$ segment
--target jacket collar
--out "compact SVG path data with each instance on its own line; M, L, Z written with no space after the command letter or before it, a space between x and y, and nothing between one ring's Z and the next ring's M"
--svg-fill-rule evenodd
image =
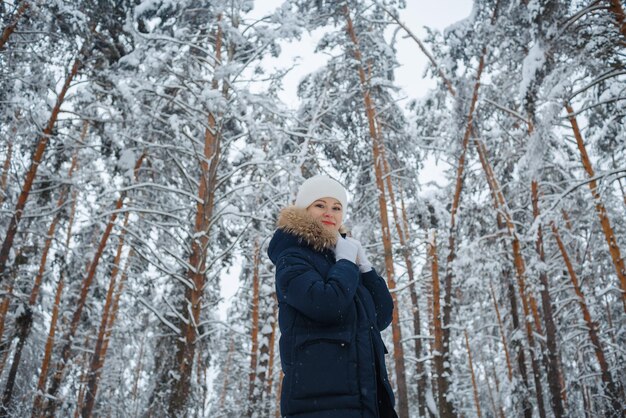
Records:
M307 213L305 209L299 208L294 206L290 206L280 211L277 225L278 229L282 230L297 237L299 241L311 247L316 251L330 250L335 247L337 240L337 234L326 228Z

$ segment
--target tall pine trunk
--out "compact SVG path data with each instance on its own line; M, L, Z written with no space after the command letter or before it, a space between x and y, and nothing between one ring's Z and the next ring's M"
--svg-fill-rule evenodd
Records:
M278 320L278 303L275 292L272 296L272 318L273 318L269 340L269 352L268 377L264 396L266 401L264 403L264 416L269 417L272 405L271 399L274 382L274 373L275 353L276 339Z
M547 374L548 384L551 396L551 403L552 409L556 418L560 418L565 416L564 406L562 400L562 393L564 390L559 379L560 373L558 358L556 327L554 320L552 309L552 302L549 290L548 278L545 269L541 269L539 275L541 286L541 290L542 310L545 324L546 332L547 364ZM545 265L546 260L545 255L543 239L542 225L539 223L537 232L536 249L541 264ZM531 190L533 209L533 216L536 222L539 216L538 182L534 179L531 184Z
M530 400L530 396L526 395L529 390L528 373L526 363L526 357L523 342L519 339L513 342L515 350L517 366L525 392L522 395L522 412L525 418L532 418L533 414L533 409ZM506 266L504 273L504 281L506 285L507 296L510 305L511 319L514 334L521 333L521 322L519 318L519 311L515 288L511 275L510 267ZM499 230L505 229L503 221L499 220L498 224Z
M220 159L220 130L214 112L209 112L204 138L204 148L200 163L200 175L195 220L191 240L191 251L187 276L191 285L185 289L184 305L182 309L185 320L181 322L182 335L178 338L174 372L178 377L174 382L168 407L168 412L175 416L184 413L189 395L196 347L196 338L202 309L205 286L206 253L209 242L209 228L213 213L217 180L217 171ZM215 36L215 56L216 66L221 66L222 41L223 35L221 23L222 16L219 14L217 32ZM218 91L218 79L215 75L211 85L213 91ZM228 84L224 83L221 95L226 96Z
M101 351L101 356L104 358L107 352L113 327L116 321L119 310L119 303L126 282L128 278L128 272L131 262L135 255L135 250L131 247L127 255L124 267L113 302L105 334ZM102 368L100 368L99 373L102 373Z
M624 311L626 312L626 269L625 264L620 252L615 233L611 225L606 208L603 203L595 179L595 174L590 161L578 123L571 106L566 102L565 107L568 113L568 118L571 125L581 157L582 163L590 179L589 184L592 196L595 202L595 208L599 218L602 230L604 234L617 275L620 281Z
M255 409L260 412L265 411L266 400L265 396L268 381L268 377L271 372L269 367L270 359L270 343L272 339L272 327L269 323L273 321L273 306L267 313L265 324L261 330L261 341L262 343L259 348L259 359L256 380L256 391L259 393L253 396Z
M578 303L581 309L591 343L594 349L597 360L600 367L602 380L605 386L604 391L610 402L612 410L608 416L617 418L624 416L625 410L621 403L621 397L618 388L611 375L597 330L597 324L593 321L584 295L580 287L578 279L564 244L560 236L558 229L553 221L551 225L553 236L557 243L559 250L564 261L573 287L576 294Z
M422 360L423 356L423 350L421 326L421 321L418 296L417 291L417 284L411 259L408 245L404 244L405 258L405 262L407 262L407 272L410 284L409 286L413 315L413 324L415 337L415 342L414 346L416 361L417 392L418 412L420 417L427 416L426 400L427 382L427 378L424 361ZM405 243L410 242L410 234L406 209L401 185L399 189L402 214L402 221L405 238ZM409 266L408 262L411 262Z
M397 233L399 238L409 283L410 295L412 304L413 322L415 338L416 369L417 379L417 392L418 410L420 416L425 416L426 412L425 398L426 390L426 376L424 370L424 365L420 358L422 357L420 316L418 299L414 281L414 271L409 244L410 240L407 217L402 194L400 195L402 215L401 217L399 213L394 192L390 167L383 148L383 154L384 174L386 183ZM378 129L379 140L382 141L382 135L379 122Z
M456 258L456 215L460 205L460 201L463 185L467 150L470 136L473 124L473 117L478 95L481 77L484 67L485 53L484 51L480 58L469 111L465 131L461 145L461 150L457 166L455 185L452 204L450 212L450 220L448 240L448 255L446 261L446 271L444 281L444 297L443 322L446 326L443 334L442 351L441 355L445 356L449 353L451 316L452 312L452 284L454 279L453 264ZM440 410L441 418L451 418L455 416L455 412L452 403L447 401ZM447 377L442 377L440 384L443 385L443 391L447 392L449 384ZM449 371L448 376L452 375Z
M109 219L92 260L89 265L88 271L82 282L79 296L75 303L76 307L73 313L69 329L64 336L64 345L61 352L61 357L58 362L56 369L48 390L48 401L44 415L51 417L55 415L56 409L59 406L57 397L58 391L62 382L65 369L69 361L72 349L72 344L75 337L94 277L114 226L119 211L122 207L127 193L123 191L117 201L114 210ZM142 155L137 161L134 168L136 174L142 164L145 155Z
M529 347L529 352L535 387L535 394L540 417L544 418L546 417L543 399L543 393L541 381L541 375L536 356L536 347L534 334L531 323L529 319L532 315L530 304L529 290L526 287L526 266L521 251L521 244L519 239L503 193L496 178L491 165L487 157L487 150L483 143L476 138L473 139L488 183L493 195L497 198L497 205L496 209L502 214L507 231L509 236L520 297L524 315L526 335Z
M46 341L42 363L36 391L34 397L33 407L31 413L32 418L36 418L40 416L41 410L44 402L43 395L47 378L48 370L50 365L54 343L55 336L64 284L64 271L62 271L57 284L48 335ZM77 198L77 193L75 189L72 194L72 202L66 235L65 247L68 251L72 233L73 223L75 218Z
M134 415L136 417L138 416L139 404L138 396L139 392L139 383L141 375L143 368L143 360L145 348L146 333L144 333L142 337L141 343L138 355L138 359L136 368L132 390L131 389L132 400L135 406Z
M257 405L260 393L260 389L257 385L257 379L258 375L257 371L259 347L258 347L260 292L259 262L260 264L260 247L257 239L254 244L253 265L252 283L251 318L250 337L251 343L249 379L248 386L248 404L246 416L251 417Z
M29 1L22 0L12 20L9 24L3 31L0 37L0 51L3 50L6 43L12 34L15 30L19 21L22 16L30 6Z
M10 370L6 382L0 409L0 417L6 416L6 414L9 409L16 378L24 345L30 334L32 327L33 314L32 310L38 299L39 292L47 264L47 258L54 236L57 225L62 215L62 208L66 201L68 193L68 188L64 186L58 199L56 207L57 212L50 224L47 233L37 274L35 278L33 287L28 301L28 305L25 309L25 314L21 316L18 322L18 341L14 352ZM77 164L77 156L75 151L68 174L68 179L71 179ZM80 140L84 140L87 130L88 123L84 122Z
M477 415L480 418L482 417L480 405L477 385L476 378L473 366L471 351L468 337L467 330L464 330L464 334L465 338L467 354L468 354L468 364L470 369L473 391L474 399Z
M0 304L0 356L2 356L2 360L0 362L0 375L4 369L5 361L5 355L8 355L9 350L7 342L3 341L5 327L7 316L11 301L13 297L13 282L7 284L3 292L2 302Z
M226 397L227 390L229 383L229 378L231 375L231 371L230 371L232 360L234 354L235 348L234 338L231 335L226 361L224 364L222 373L223 379L223 384L220 393L218 405L218 410L221 411L224 409Z
M388 286L391 292L394 306L392 321L392 333L394 345L394 358L398 406L398 411L400 418L409 418L408 398L401 328L399 321L399 308L396 294L393 290L395 289L395 269L394 265L388 215L384 179L384 168L382 162L382 144L377 132L375 112L366 79L357 39L349 12L348 6L344 6L344 12L347 22L347 32L353 44L355 58L358 63L358 73L362 89L370 136L372 140L372 149L378 196L385 261Z
M0 283L5 279L6 271L6 267L16 234L35 178L40 165L49 140L57 121L61 106L64 102L65 96L81 64L80 58L76 58L57 97L57 99L47 123L37 143L31 159L30 167L25 176L24 183L11 217L3 243L0 249Z
M507 366L508 378L510 382L513 376L513 372L508 348L503 324L495 295L492 284L490 281L490 292L494 306L494 308L497 318L500 333L506 361Z
M450 221L448 243L448 255L446 261L446 273L444 281L444 293L443 316L444 331L443 332L443 355L447 359L446 375L448 376L443 383L447 392L452 371L450 367L449 355L450 349L450 334L452 310L452 285L454 278L454 274L452 266L456 258L456 214L459 208L462 189L463 185L465 164L468 145L470 136L473 130L473 121L482 75L484 70L487 51L486 47L483 47L479 61L467 118L464 134L461 145L461 151L457 166L454 192L450 215L451 219ZM445 410L441 411L441 418L451 418L457 415L451 402L445 403ZM495 23L498 14L499 4L499 0L495 4L491 19L491 25Z
M2 174L0 177L0 206L4 201L6 192L8 184L7 180L9 171L11 164L13 144L10 139L7 143L7 154L3 165Z
M114 302L114 293L118 274L120 270L120 266L124 245L124 241L130 212L126 211L124 217L114 260L109 285L106 296L94 351L89 362L89 369L87 373L87 382L85 392L85 397L81 411L81 416L85 418L91 416L95 405L95 401L98 388L99 379L105 359L105 355L104 348L107 332L111 325L111 319ZM137 179L137 173L135 173L135 179Z
M434 229L429 230L428 244L428 256L430 260L431 268L433 313L432 322L433 322L434 342L432 354L435 372L434 381L437 395L436 402L440 416L443 416L447 411L447 386L446 382L443 349L443 332L442 328L440 294L439 265L437 253L436 240L436 233Z
M501 201L499 193L499 187L497 183L486 158L486 152L479 148L478 153L481 164L486 174L486 177L492 197L495 210L497 211L496 216L498 231L502 231L503 235L511 235L507 224L504 220L504 211L500 210ZM504 282L507 288L507 296L509 300L512 324L514 333L521 332L521 323L519 318L517 297L515 295L515 286L511 278L510 270L507 265L503 272ZM526 358L524 346L521 339L517 339L514 343L518 368L525 391L529 391L528 374L526 366ZM532 405L529 397L525 392L521 394L522 407L525 418L532 418ZM528 316L525 314L525 323L528 324ZM507 255L507 264L512 263ZM512 264L515 264L515 256L514 254Z
M615 18L615 22L619 29L621 34L626 38L626 21L624 11L622 4L619 0L610 0L609 12L613 13ZM626 39L622 41L623 46L626 42Z

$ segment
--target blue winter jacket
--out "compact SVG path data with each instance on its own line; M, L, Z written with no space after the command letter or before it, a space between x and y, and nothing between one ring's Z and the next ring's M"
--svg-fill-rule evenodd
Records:
M386 350L380 334L390 323L392 318L393 302L385 282L374 270L361 274L356 264L344 259L335 262L334 251L337 236L302 210L292 206L282 210L278 222L278 227L269 245L268 255L276 267L276 291L279 304L280 350L282 369L284 373L281 397L281 416L290 418L379 418L398 417L393 409L394 397L389 382L384 360Z

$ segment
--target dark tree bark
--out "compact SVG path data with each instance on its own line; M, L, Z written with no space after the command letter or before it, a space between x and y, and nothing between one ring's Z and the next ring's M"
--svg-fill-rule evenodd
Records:
M22 16L30 6L29 2L25 1L22 1L9 25L4 29L0 38L0 51L3 50L6 43L12 34L15 30L19 21Z
M25 176L24 184L13 212L0 252L0 283L5 279L7 263L20 222L35 178L40 165L49 140L57 121L61 106L64 102L66 94L74 78L77 74L81 64L81 60L78 57L73 64L58 95L47 124L38 141L35 150L31 159L31 165Z
M72 342L75 337L88 296L88 293L94 278L100 261L108 242L109 237L113 229L119 211L122 207L127 193L123 191L117 201L115 208L108 221L86 275L82 281L80 295L75 303L76 307L72 316L69 329L64 336L65 343L61 351L61 357L57 365L57 367L48 390L48 402L45 411L45 415L51 417L55 415L58 404L57 396L63 377L64 371L67 366L71 354ZM137 161L134 169L136 173L142 165L145 155L142 155Z

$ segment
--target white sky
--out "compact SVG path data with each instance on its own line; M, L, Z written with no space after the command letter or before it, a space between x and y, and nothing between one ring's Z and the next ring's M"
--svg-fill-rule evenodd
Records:
M326 61L326 56L314 53L316 44L325 29L321 29L312 34L303 34L300 41L282 43L282 52L279 58L265 60L266 73L271 73L275 70L296 66L285 76L282 91L279 96L286 104L293 108L298 107L297 85L305 75L321 67ZM407 7L400 11L400 20L422 41L426 35L425 26L437 30L442 31L448 26L470 15L472 4L471 0L406 0ZM399 97L406 97L400 103L423 97L427 91L435 86L435 81L423 77L428 60L419 49L415 41L407 36L402 30L397 37L397 58L400 65L395 71L396 83L402 90ZM235 264L228 274L224 275L221 283L223 300L219 307L220 317L226 319L226 310L239 285L239 267ZM249 18L260 18L269 14L282 4L283 0L256 0L254 9ZM442 168L436 165L434 161L427 160L420 176L421 183L439 179Z
M304 33L300 41L282 43L282 55L277 59L269 59L265 61L268 72L274 69L283 69L297 64L287 75L284 81L284 90L280 96L283 101L292 107L297 107L298 101L296 93L297 85L304 75L321 67L326 61L324 54L314 53L315 46L325 29L321 29L312 34ZM449 25L465 18L470 15L472 4L471 0L440 0L436 2L424 0L407 0L407 7L399 12L401 20L422 41L426 35L425 26L442 31ZM396 84L401 87L407 99L421 98L431 88L435 86L435 80L422 78L427 64L427 59L417 46L414 40L409 38L402 29L397 38L398 61L401 66L395 70ZM281 4L283 0L257 0L250 17L259 18L270 13Z

